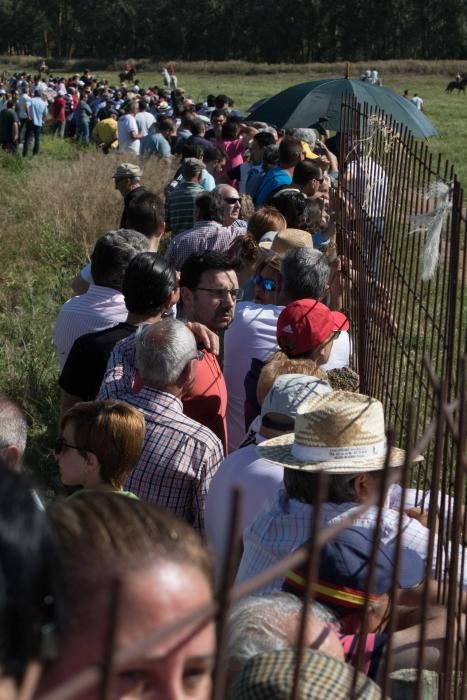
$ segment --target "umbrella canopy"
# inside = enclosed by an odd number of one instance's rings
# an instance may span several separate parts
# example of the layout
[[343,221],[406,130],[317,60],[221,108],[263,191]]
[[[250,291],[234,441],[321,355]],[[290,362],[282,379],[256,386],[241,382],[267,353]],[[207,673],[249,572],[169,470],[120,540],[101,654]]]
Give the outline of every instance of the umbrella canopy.
[[310,127],[319,122],[325,128],[338,131],[340,127],[341,102],[344,95],[353,95],[361,105],[365,103],[370,107],[377,108],[382,110],[400,124],[407,127],[415,137],[428,137],[437,135],[437,131],[425,115],[410,101],[388,88],[374,85],[364,81],[341,78],[313,81],[299,84],[286,89],[269,99],[252,111],[248,118],[255,121],[265,121],[281,128]]

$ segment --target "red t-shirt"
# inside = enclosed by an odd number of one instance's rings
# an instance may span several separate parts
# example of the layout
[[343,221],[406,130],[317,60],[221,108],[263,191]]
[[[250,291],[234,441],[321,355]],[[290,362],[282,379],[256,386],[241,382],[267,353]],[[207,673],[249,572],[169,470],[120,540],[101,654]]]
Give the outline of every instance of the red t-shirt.
[[[224,377],[216,356],[205,350],[203,359],[197,363],[196,379],[191,392],[182,398],[185,415],[207,427],[221,440],[223,446],[224,454],[227,455],[227,427],[226,420],[227,398],[227,391]],[[132,390],[136,394],[142,389],[142,380],[137,368]]]
[[227,454],[227,427],[226,423],[227,391],[223,374],[216,356],[210,352],[204,350],[204,358],[198,362],[195,382],[192,391],[182,399],[185,414],[213,431],[219,438],[223,444],[224,454]]
[[63,96],[57,96],[54,101],[52,107],[52,117],[58,121],[65,121],[65,108],[66,102]]

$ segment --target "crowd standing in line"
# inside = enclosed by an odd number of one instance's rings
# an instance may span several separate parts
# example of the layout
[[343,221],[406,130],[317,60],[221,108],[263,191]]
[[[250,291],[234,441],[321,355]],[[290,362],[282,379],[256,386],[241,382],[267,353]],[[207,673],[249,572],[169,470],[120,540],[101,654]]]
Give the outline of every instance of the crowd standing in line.
[[[61,307],[53,329],[62,395],[55,455],[61,482],[75,492],[51,505],[47,518],[39,496],[20,474],[28,426],[14,397],[0,396],[0,503],[6,504],[10,488],[30,519],[20,525],[37,538],[34,563],[18,546],[17,563],[41,579],[42,600],[36,602],[37,589],[23,592],[33,611],[27,620],[19,606],[13,571],[2,564],[10,554],[1,529],[17,526],[9,509],[1,507],[0,555],[11,624],[40,631],[29,644],[19,639],[3,652],[2,667],[19,683],[30,660],[39,659],[44,669],[40,688],[47,691],[89,664],[101,662],[109,593],[116,577],[121,580],[121,609],[116,646],[120,648],[211,601],[225,564],[230,489],[240,486],[246,495],[241,521],[243,552],[236,579],[244,582],[309,540],[317,472],[330,474],[323,507],[323,526],[340,520],[378,491],[387,448],[382,403],[358,392],[358,376],[351,369],[350,322],[342,305],[340,265],[334,230],[338,177],[357,178],[355,165],[344,169],[335,140],[308,128],[282,131],[269,124],[244,121],[227,95],[210,96],[198,106],[179,88],[173,65],[164,77],[170,89],[144,88],[138,83],[113,88],[85,71],[66,80],[17,75],[1,88],[0,139],[5,151],[39,154],[41,133],[48,110],[55,138],[74,136],[81,144],[93,140],[105,158],[120,152],[112,180],[123,199],[120,229],[100,233],[90,259],[71,282],[75,294]],[[319,577],[326,594],[311,606],[304,670],[307,683],[320,689],[321,696],[348,697],[359,623],[377,509],[371,508],[322,551]],[[290,680],[303,594],[303,569],[276,579],[232,609],[227,674],[233,698],[249,698],[265,673],[279,694]],[[114,688],[117,697],[209,698],[215,651],[214,625],[210,623],[158,643],[117,673]],[[409,490],[399,577],[400,603],[408,606],[406,629],[396,631],[392,667],[416,666],[418,594],[426,575],[428,528],[417,506],[420,494]],[[393,485],[386,495],[379,567],[365,649],[364,674],[378,683],[391,609],[387,584],[394,570],[394,548],[400,509],[400,487]],[[148,157],[176,162],[179,168],[165,188],[165,201],[152,191],[144,171]],[[368,208],[365,214],[375,222],[371,261],[374,275],[384,223],[376,204],[349,187],[349,209]],[[433,602],[424,667],[439,671],[442,654],[439,638],[445,619]],[[359,676],[360,697],[379,697],[377,686]],[[390,468],[404,464],[404,451],[393,448]],[[54,639],[55,653],[44,653],[46,635]],[[354,605],[342,603],[350,589]],[[49,557],[60,559],[52,571]]]

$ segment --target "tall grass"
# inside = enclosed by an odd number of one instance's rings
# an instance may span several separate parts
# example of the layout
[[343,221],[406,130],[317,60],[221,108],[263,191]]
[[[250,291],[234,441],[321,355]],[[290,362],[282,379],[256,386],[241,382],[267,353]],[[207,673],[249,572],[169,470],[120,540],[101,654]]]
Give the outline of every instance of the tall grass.
[[[26,411],[30,426],[27,463],[40,483],[53,490],[57,488],[55,463],[49,455],[56,431],[59,394],[57,382],[58,368],[52,340],[54,324],[59,308],[71,294],[69,283],[83,264],[87,262],[95,240],[104,231],[118,227],[122,206],[122,197],[115,191],[112,175],[121,157],[110,155],[106,157],[92,148],[84,149],[45,137],[43,151],[37,158],[25,159],[0,152],[0,186],[2,194],[2,228],[0,234],[3,268],[0,296],[0,390],[18,399]],[[144,185],[160,193],[169,176],[168,167],[154,159],[145,166]]]

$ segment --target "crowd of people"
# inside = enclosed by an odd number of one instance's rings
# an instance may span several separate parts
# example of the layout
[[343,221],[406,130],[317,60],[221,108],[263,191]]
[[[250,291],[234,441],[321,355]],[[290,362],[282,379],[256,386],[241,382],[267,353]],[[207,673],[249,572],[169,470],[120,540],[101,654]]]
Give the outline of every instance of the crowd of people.
[[[351,323],[343,306],[340,258],[334,231],[338,178],[347,181],[346,201],[339,204],[374,220],[374,241],[368,249],[368,275],[379,285],[374,267],[384,221],[369,197],[360,198],[356,165],[344,167],[336,137],[325,140],[311,128],[281,131],[268,124],[244,122],[227,95],[212,96],[197,106],[179,88],[169,93],[136,85],[124,91],[97,84],[88,72],[53,85],[54,127],[59,138],[74,127],[81,141],[93,137],[104,152],[117,151],[113,181],[123,200],[120,229],[100,232],[90,258],[71,282],[74,294],[60,309],[53,328],[61,392],[55,458],[65,493],[45,510],[40,495],[21,475],[28,423],[14,397],[0,396],[0,521],[1,601],[5,633],[0,662],[5,674],[19,685],[33,662],[42,665],[39,693],[49,691],[81,670],[102,661],[115,582],[119,582],[119,612],[115,649],[126,649],[212,601],[231,553],[227,550],[231,493],[236,487],[244,493],[240,521],[242,555],[235,579],[241,584],[308,542],[319,473],[328,475],[321,512],[322,529],[356,512],[354,523],[321,549],[318,582],[309,611],[302,678],[304,697],[349,698],[364,608],[369,594],[367,635],[357,697],[378,698],[389,620],[404,606],[393,637],[392,670],[417,665],[420,618],[425,614],[427,638],[423,667],[438,672],[442,663],[445,610],[431,599],[429,613],[420,609],[420,596],[426,576],[429,529],[417,499],[430,497],[409,489],[404,505],[397,483],[387,488],[373,586],[368,591],[368,576],[378,509],[373,505],[362,514],[357,509],[381,490],[387,448],[383,407],[379,400],[359,393],[359,376],[352,369]],[[230,617],[227,662],[228,698],[289,697],[305,587],[305,571],[300,567],[270,581],[233,607]],[[141,645],[116,668],[111,691],[117,696],[209,699],[216,650],[215,623],[195,621],[142,649]],[[32,101],[43,101],[41,84],[18,75],[4,109],[25,105],[24,152],[32,133],[38,153],[42,122],[31,130]],[[152,191],[144,173],[146,157],[173,159],[179,167],[165,189],[165,201]],[[403,520],[402,556],[398,566],[399,598],[390,600],[400,516]],[[390,469],[404,465],[405,451],[392,447]],[[384,334],[386,320],[376,303],[368,308]],[[433,575],[439,570],[434,547]],[[97,697],[97,687],[85,696]]]

